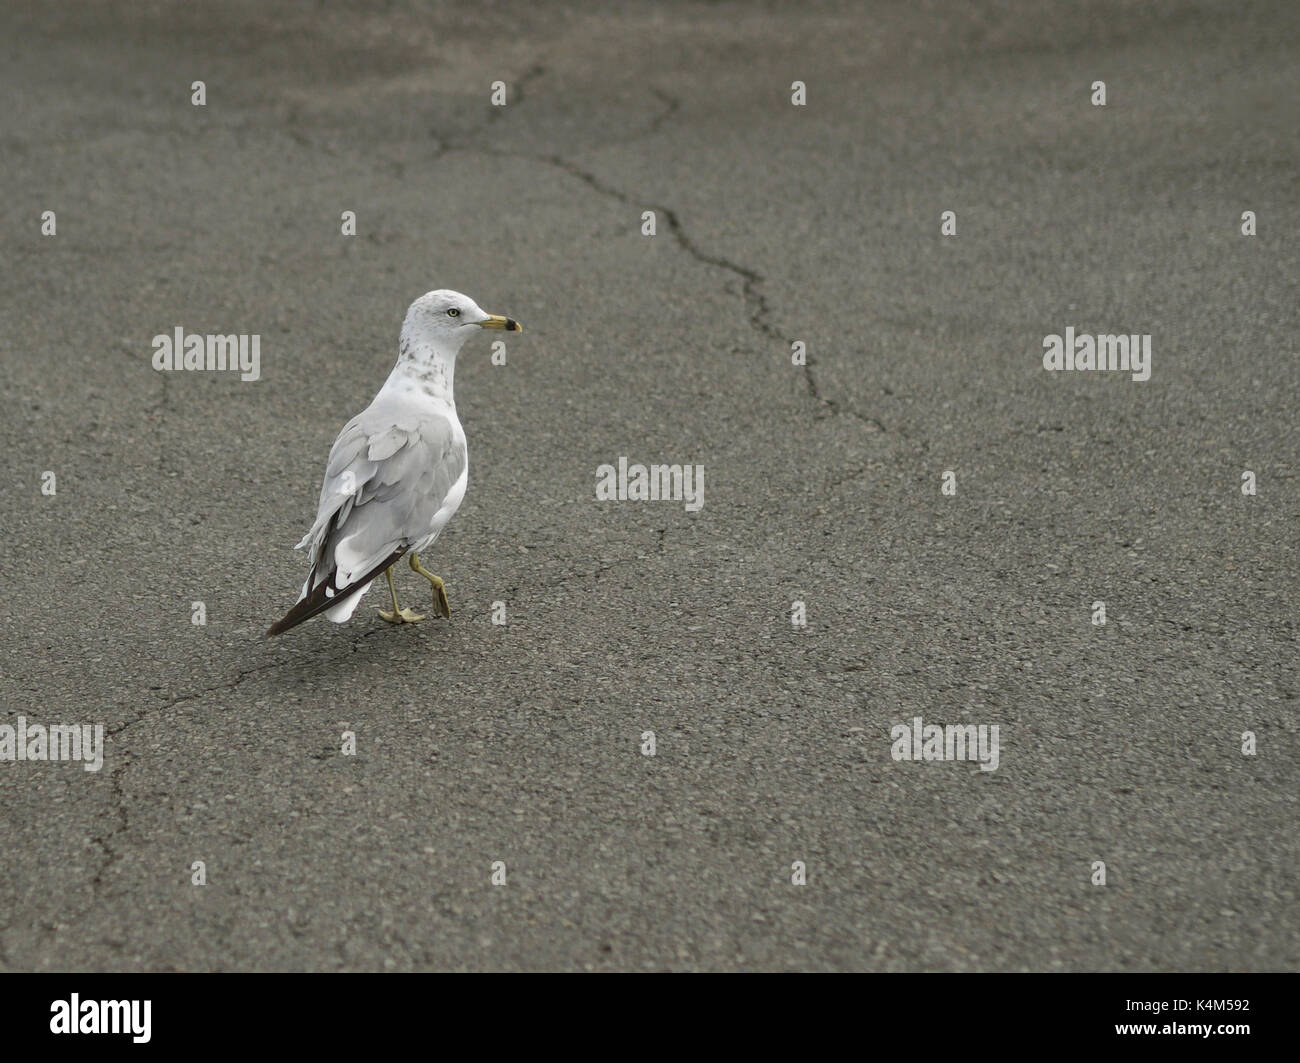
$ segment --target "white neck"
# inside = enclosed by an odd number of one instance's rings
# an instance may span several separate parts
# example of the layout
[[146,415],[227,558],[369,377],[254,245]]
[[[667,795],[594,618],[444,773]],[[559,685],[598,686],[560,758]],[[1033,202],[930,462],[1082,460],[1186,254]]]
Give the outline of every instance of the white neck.
[[452,347],[413,336],[415,331],[403,326],[398,360],[385,385],[386,389],[403,391],[414,390],[444,401],[454,408],[453,386],[456,357],[463,341]]

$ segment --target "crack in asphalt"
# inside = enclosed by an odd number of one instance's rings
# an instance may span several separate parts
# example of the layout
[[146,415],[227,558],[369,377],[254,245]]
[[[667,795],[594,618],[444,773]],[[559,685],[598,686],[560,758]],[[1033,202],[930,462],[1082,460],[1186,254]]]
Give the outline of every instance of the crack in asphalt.
[[[681,250],[700,263],[730,273],[740,281],[747,320],[751,330],[768,341],[790,344],[771,321],[772,307],[762,288],[766,279],[760,272],[722,255],[707,252],[694,241],[677,211],[663,204],[641,202],[559,153],[544,155],[488,148],[431,134],[437,143],[431,162],[455,150],[535,161],[558,169],[600,194],[630,206],[653,210],[665,221],[669,233]],[[98,903],[111,868],[123,858],[114,840],[130,829],[130,815],[122,777],[133,762],[128,755],[109,772],[111,799],[117,823],[91,840],[104,854],[90,881],[91,898],[81,917]],[[177,706],[236,689],[253,676],[284,667],[288,662],[278,654],[273,660],[238,672],[232,679],[173,697],[144,711],[106,731],[104,736],[116,738],[149,718],[165,714]],[[878,419],[866,417],[823,396],[812,368],[816,363],[810,357],[801,368],[807,392],[817,405],[816,415],[819,419],[844,413],[882,432],[887,430]],[[650,91],[664,106],[640,132],[614,144],[625,145],[655,135],[680,111],[680,100],[656,88]],[[159,395],[148,411],[156,423],[154,433],[160,473],[164,467],[166,448],[161,445],[171,400],[166,374],[162,374]],[[536,63],[513,83],[514,106],[524,103],[531,83],[546,74],[546,66]],[[562,575],[535,588],[541,591],[576,580],[597,579],[622,561],[596,571]],[[506,108],[493,106],[484,122],[465,139],[473,139],[505,117]],[[290,136],[303,146],[320,146],[296,128],[300,117],[295,111],[289,115]],[[667,527],[656,529],[655,553],[665,553]],[[382,631],[377,628],[359,633],[350,645],[355,653],[363,641]],[[400,178],[405,172],[406,162],[389,160]],[[311,657],[306,653],[294,659],[301,661]],[[511,587],[506,593],[518,593],[519,587]]]
[[651,95],[664,104],[664,110],[652,117],[645,128],[627,136],[616,139],[605,139],[601,141],[601,148],[626,146],[648,138],[658,133],[669,120],[676,116],[681,106],[681,101],[670,93],[653,86],[649,90]]
[[[637,200],[569,159],[557,154],[543,155],[466,146],[448,149],[535,161],[556,167],[599,193],[632,207],[653,210],[666,221],[670,233],[680,248],[697,261],[731,273],[740,279],[747,319],[751,329],[768,339],[787,345],[791,343],[770,321],[772,308],[761,288],[766,279],[761,273],[725,257],[704,251],[691,237],[677,212],[664,204]],[[815,417],[821,419],[837,415],[847,415],[881,432],[888,430],[879,419],[868,416],[823,395],[814,372],[815,359],[805,354],[805,361],[801,368],[806,390],[817,406]],[[628,143],[650,133],[646,132],[621,143]]]
[[[440,136],[436,130],[429,131],[437,146],[426,162],[435,162],[451,152],[476,153],[529,160],[557,167],[595,191],[630,206],[651,209],[664,218],[675,241],[690,256],[701,263],[729,272],[739,279],[749,327],[767,339],[787,345],[793,342],[774,327],[770,320],[772,308],[761,287],[767,279],[759,272],[725,257],[705,252],[690,236],[677,212],[665,205],[638,201],[561,154],[542,155],[490,148],[474,143],[481,134],[527,100],[533,83],[548,73],[547,65],[536,62],[508,86],[514,97],[504,106],[490,106],[487,116],[475,129],[458,138]],[[800,368],[807,393],[816,405],[814,416],[819,419],[842,414],[852,417],[880,432],[888,430],[878,418],[869,417],[824,395],[815,372],[816,360],[805,354],[805,362]],[[681,99],[657,87],[650,87],[650,93],[664,108],[650,119],[645,128],[621,140],[607,141],[606,146],[626,146],[655,135],[681,111]],[[289,135],[304,146],[315,146],[314,141],[294,128]],[[398,178],[405,176],[407,161],[388,160]],[[296,106],[289,113],[289,124],[295,127],[300,117]]]
[[97,901],[104,883],[104,877],[112,866],[122,858],[110,843],[113,838],[129,829],[130,823],[126,799],[121,780],[121,774],[129,764],[129,757],[126,761],[113,768],[109,774],[111,800],[118,819],[118,824],[101,835],[93,836],[90,840],[103,850],[104,858],[90,880],[91,899],[82,915],[89,911]]
[[[130,828],[127,796],[122,785],[122,775],[132,762],[128,755],[123,762],[115,766],[109,773],[111,800],[119,822],[103,834],[92,837],[91,841],[103,851],[104,857],[90,879],[91,899],[85,908],[73,918],[79,918],[91,910],[98,901],[109,869],[122,857],[113,844],[114,839]],[[164,714],[176,706],[188,702],[200,700],[212,694],[235,689],[254,675],[282,667],[288,662],[278,657],[270,662],[241,670],[230,680],[174,697],[157,706],[152,707],[106,731],[105,738],[116,737],[149,718]],[[354,653],[359,642],[376,634],[384,629],[375,628],[368,631],[360,632],[351,644]],[[311,654],[302,654],[293,659],[299,661],[310,659]]]
[[137,716],[115,727],[105,731],[105,737],[115,737],[142,722],[151,715],[167,712],[176,706],[191,701],[198,700],[209,694],[234,689],[253,675],[284,664],[283,660],[277,660],[241,671],[231,680],[193,692],[180,695],[141,713]]
[[[771,305],[760,288],[766,281],[761,273],[723,256],[707,253],[691,238],[677,212],[664,205],[637,201],[621,190],[601,180],[592,172],[557,153],[544,155],[446,143],[438,155],[451,150],[458,150],[539,161],[561,169],[599,193],[630,206],[654,210],[666,219],[671,234],[682,249],[699,262],[730,272],[740,279],[742,295],[750,327],[764,337],[787,345],[793,342],[770,323]],[[881,432],[888,430],[879,419],[866,416],[823,395],[814,372],[815,360],[805,354],[805,361],[801,368],[807,392],[816,404],[815,418],[821,419],[844,413]],[[680,99],[656,87],[651,87],[650,93],[664,105],[664,109],[652,118],[644,129],[622,140],[607,142],[610,146],[626,146],[657,134],[681,109]],[[522,103],[526,97],[524,85],[546,74],[546,66],[537,64],[521,77],[516,87],[516,104]],[[497,108],[492,120],[503,117],[504,108]]]
[[665,110],[655,117],[648,126],[636,139],[643,139],[655,134],[670,120],[674,117],[680,109],[680,100],[676,97],[653,86],[650,91],[657,98],[666,105]]
[[[513,92],[515,97],[512,103],[507,95],[507,102],[504,106],[490,105],[487,118],[474,129],[459,139],[440,136],[435,130],[431,130],[429,135],[436,141],[435,153],[427,160],[433,162],[453,151],[461,151],[470,152],[478,150],[469,141],[479,136],[497,122],[503,119],[510,108],[520,106],[527,97],[528,85],[546,73],[546,66],[537,62],[507,86],[509,92]],[[398,175],[400,177],[406,166],[402,162]]]
[[[742,294],[750,327],[765,338],[787,344],[792,343],[770,321],[772,306],[760,288],[767,280],[761,273],[723,256],[705,252],[691,237],[677,212],[666,205],[636,200],[621,190],[603,181],[589,170],[558,154],[540,155],[479,148],[484,153],[539,161],[560,169],[599,193],[632,207],[653,210],[665,219],[669,231],[681,249],[697,261],[732,273],[742,281]],[[820,419],[836,415],[847,415],[881,432],[889,431],[879,419],[868,416],[823,395],[814,372],[815,359],[805,354],[805,362],[801,368],[807,392],[817,405],[815,416]]]

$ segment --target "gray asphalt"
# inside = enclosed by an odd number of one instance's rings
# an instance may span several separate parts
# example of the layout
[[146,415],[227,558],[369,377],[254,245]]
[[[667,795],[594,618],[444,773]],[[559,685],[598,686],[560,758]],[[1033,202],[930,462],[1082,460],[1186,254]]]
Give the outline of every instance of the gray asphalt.
[[[1298,967],[1297,529],[1297,101],[1300,24],[1294,3],[953,4],[622,5],[615,14],[538,5],[160,3],[8,5],[0,17],[0,312],[5,470],[0,480],[0,722],[103,723],[106,761],[98,774],[69,763],[0,762],[0,968],[11,970],[738,970],[1260,970]],[[472,466],[465,504],[425,563],[446,579],[454,617],[389,629],[374,591],[347,626],[316,620],[274,641],[262,632],[294,602],[305,568],[292,546],[311,523],[327,448],[388,374],[405,305],[432,287],[453,287],[526,326],[495,366],[485,337],[462,352],[456,388]],[[1043,370],[1043,339],[1066,330],[1151,334],[1152,377]],[[174,330],[260,335],[261,376],[153,371],[151,339]],[[890,729],[913,720],[1000,727],[999,767],[892,759]],[[704,504],[595,500],[596,467],[619,460],[704,465]],[[423,607],[428,587],[402,569],[402,593]]]

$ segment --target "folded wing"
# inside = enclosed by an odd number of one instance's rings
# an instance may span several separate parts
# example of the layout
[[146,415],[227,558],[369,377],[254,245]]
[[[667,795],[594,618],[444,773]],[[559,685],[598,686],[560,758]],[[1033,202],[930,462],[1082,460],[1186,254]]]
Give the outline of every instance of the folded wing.
[[383,571],[438,528],[438,514],[467,469],[465,447],[451,416],[405,400],[381,394],[374,403],[345,426],[331,449],[314,524],[297,548],[307,548],[312,565],[297,605],[267,633],[276,635],[324,611],[339,608],[338,620],[350,615],[362,591]]

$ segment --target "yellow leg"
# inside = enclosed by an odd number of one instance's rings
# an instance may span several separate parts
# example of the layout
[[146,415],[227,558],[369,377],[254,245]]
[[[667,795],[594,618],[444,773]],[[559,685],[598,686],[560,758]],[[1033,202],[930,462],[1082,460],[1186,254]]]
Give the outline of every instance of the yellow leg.
[[398,603],[392,571],[392,565],[385,571],[392,603],[392,612],[379,611],[380,618],[392,624],[414,623],[425,618],[423,614],[416,613],[410,609],[400,609]]
[[443,580],[425,569],[419,562],[418,555],[413,552],[410,555],[410,565],[411,569],[429,581],[431,585],[434,603],[437,613],[448,620],[451,614]]

